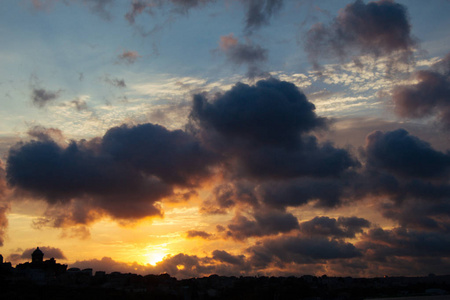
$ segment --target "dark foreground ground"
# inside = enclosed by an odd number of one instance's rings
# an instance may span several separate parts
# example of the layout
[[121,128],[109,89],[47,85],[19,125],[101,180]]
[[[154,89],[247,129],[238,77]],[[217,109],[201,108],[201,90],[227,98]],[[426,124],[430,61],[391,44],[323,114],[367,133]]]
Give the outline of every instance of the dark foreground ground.
[[208,277],[183,280],[178,280],[166,274],[141,276],[134,274],[126,274],[116,273],[95,275],[80,273],[66,273],[58,276],[44,277],[34,274],[30,276],[22,274],[10,274],[0,277],[0,299],[131,299],[192,299],[234,299],[257,300],[311,299],[357,299],[443,295],[439,299],[450,299],[450,275],[442,276],[408,277],[364,278],[313,276],[291,277],[225,277],[214,275]]

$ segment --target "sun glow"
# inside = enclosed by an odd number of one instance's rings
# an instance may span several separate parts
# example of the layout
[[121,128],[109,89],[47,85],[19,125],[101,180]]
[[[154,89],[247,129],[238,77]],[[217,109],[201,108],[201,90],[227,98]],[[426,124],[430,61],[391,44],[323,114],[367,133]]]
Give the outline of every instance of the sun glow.
[[163,260],[166,255],[167,257],[167,253],[163,252],[151,252],[146,255],[147,259],[147,261],[149,264],[154,266],[159,262]]

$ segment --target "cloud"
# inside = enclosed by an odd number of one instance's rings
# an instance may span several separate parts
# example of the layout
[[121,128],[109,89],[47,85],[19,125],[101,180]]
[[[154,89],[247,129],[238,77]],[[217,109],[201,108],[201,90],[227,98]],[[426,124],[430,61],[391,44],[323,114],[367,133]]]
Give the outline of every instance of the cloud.
[[[48,246],[45,246],[41,247],[40,245],[39,249],[44,253],[44,260],[49,258],[62,259],[66,260],[67,259],[63,253],[61,249]],[[24,259],[30,259],[31,261],[31,257],[32,253],[37,249],[35,248],[31,248],[24,250],[20,257]]]
[[10,209],[10,205],[7,203],[2,203],[4,202],[0,203],[0,247],[4,245],[4,240],[9,223],[8,221],[7,214],[8,213]]
[[339,238],[354,238],[357,233],[363,233],[363,228],[367,228],[370,226],[370,222],[366,219],[355,217],[340,217],[336,219],[324,216],[322,217],[316,217],[311,220],[300,223],[300,231],[304,234],[308,236],[321,236]]
[[78,98],[73,100],[69,103],[73,103],[71,104],[75,105],[76,110],[79,111],[79,112],[88,110],[88,107],[86,101]]
[[392,174],[396,174],[405,177],[414,177],[425,178],[440,177],[447,174],[450,163],[450,155],[434,150],[431,145],[411,135],[405,129],[399,129],[394,131],[384,132],[377,131],[368,135],[366,140],[365,155],[367,160],[368,168],[372,168],[385,170]]
[[43,126],[37,125],[30,127],[27,133],[31,138],[35,138],[39,141],[47,142],[51,141],[55,141],[59,144],[63,143],[65,139],[63,134],[62,131],[56,128],[47,128]]
[[310,176],[315,177],[321,177],[338,176],[348,169],[359,165],[351,156],[349,152],[343,149],[335,148],[331,143],[319,144],[315,137],[311,136],[301,140],[297,147],[290,149],[275,146],[263,146],[253,150],[243,152],[239,158],[239,164],[236,168],[237,174],[255,178],[268,179],[285,179]]
[[225,93],[216,95],[210,102],[204,94],[198,94],[194,96],[190,119],[199,123],[200,127],[217,132],[232,142],[236,140],[243,143],[247,142],[256,145],[278,145],[285,146],[294,145],[299,142],[299,134],[325,127],[325,119],[316,116],[314,112],[315,107],[293,83],[271,79],[258,81],[255,85],[251,86],[243,83],[238,83]]
[[158,216],[162,214],[157,202],[172,195],[174,187],[194,187],[210,175],[209,167],[216,163],[216,156],[207,151],[190,135],[180,130],[170,131],[161,126],[148,123],[131,127],[125,125],[109,129],[103,137],[91,140],[71,141],[67,146],[61,146],[51,140],[20,142],[10,149],[7,164],[7,178],[10,185],[18,190],[46,200],[54,208],[47,212],[54,225],[77,224],[86,224],[105,214],[121,220],[133,220],[150,216]]
[[109,11],[109,9],[113,6],[114,2],[114,0],[82,0],[82,3],[88,7],[92,12],[107,20],[111,19],[111,15]]
[[271,264],[276,263],[282,265],[291,263],[306,264],[324,263],[330,260],[345,258],[352,258],[359,257],[363,254],[352,244],[337,240],[331,240],[319,237],[312,238],[299,235],[295,236],[284,236],[266,239],[259,244],[251,247],[247,250],[251,255],[249,260],[253,266],[264,268]]
[[[235,157],[236,168],[231,170],[235,175],[236,181],[218,189],[221,193],[213,193],[214,201],[210,200],[220,209],[225,210],[236,207],[238,203],[255,207],[262,204],[277,209],[300,206],[310,203],[317,207],[335,207],[370,197],[386,201],[392,201],[398,205],[404,203],[406,211],[408,205],[420,205],[414,201],[435,203],[436,207],[443,206],[446,198],[450,196],[450,186],[447,179],[448,173],[448,154],[434,149],[426,142],[401,129],[391,131],[368,134],[365,148],[360,149],[361,164],[355,161],[339,167],[332,171],[331,165],[320,152],[318,147],[313,151],[307,152],[302,159],[292,159],[290,164],[281,158],[293,158],[283,154],[272,163],[270,154],[262,160],[266,164],[251,172],[243,172],[243,168],[251,166],[253,158],[256,162],[262,157],[257,154],[261,147],[256,150],[249,148],[244,153],[249,155],[241,161],[239,156]],[[386,216],[398,221],[402,218],[396,210],[390,213],[386,210]],[[435,222],[442,221],[442,216],[423,216],[423,220],[431,218]],[[241,155],[242,145],[238,143],[239,151],[233,147],[233,155]],[[302,171],[294,169],[300,160],[301,164]],[[245,178],[253,180],[253,183],[243,184]],[[420,219],[417,214],[409,217]],[[337,160],[335,155],[333,160],[344,162],[346,160]],[[245,194],[245,198],[236,195]],[[229,146],[232,142],[223,143]],[[348,152],[341,150],[342,155]],[[322,158],[316,159],[315,154]],[[435,211],[431,206],[428,210]],[[311,169],[306,168],[311,163]]]
[[450,206],[446,200],[439,201],[439,199],[435,199],[438,201],[432,201],[412,199],[408,199],[400,205],[395,203],[386,203],[381,206],[381,211],[384,217],[397,221],[400,226],[404,228],[426,231],[432,231],[445,233],[450,231]]
[[150,274],[149,269],[149,265],[143,265],[136,263],[132,263],[132,264],[116,261],[109,257],[104,257],[100,259],[93,259],[80,261],[76,261],[68,267],[74,267],[82,269],[91,268],[96,271],[103,271],[107,273],[118,272],[127,273]]
[[264,76],[267,74],[261,70],[260,65],[267,60],[267,50],[256,44],[254,44],[249,41],[245,44],[239,43],[237,39],[231,34],[225,36],[221,36],[219,45],[221,50],[226,54],[228,61],[238,66],[244,65],[248,65],[248,71],[247,73],[248,77],[253,78],[259,76]]
[[283,4],[283,0],[242,0],[243,5],[247,6],[246,18],[245,23],[246,21],[246,29],[248,30],[257,29],[263,25],[267,25],[272,15],[279,11]]
[[109,78],[109,76],[105,76],[104,81],[109,84],[113,86],[121,88],[125,88],[126,87],[126,83],[125,83],[124,79],[113,78]]
[[318,58],[323,57],[335,57],[343,59],[353,54],[360,55],[370,55],[375,57],[390,56],[395,60],[394,55],[400,55],[400,60],[405,61],[410,58],[412,51],[416,44],[410,32],[411,27],[408,17],[406,7],[401,4],[386,0],[371,2],[365,4],[362,0],[358,0],[353,3],[349,4],[339,12],[339,14],[328,26],[321,23],[315,24],[307,33],[305,47],[311,61],[317,69],[319,66]]
[[298,178],[280,181],[267,181],[260,184],[256,189],[257,197],[264,203],[269,206],[277,208],[292,207],[302,206],[310,202],[318,201],[314,204],[319,207],[335,207],[342,203],[348,193],[347,189],[349,188],[348,183],[354,176],[352,172],[350,175],[333,178]]
[[133,0],[130,10],[125,14],[125,18],[130,24],[134,24],[137,16],[138,16],[144,12],[151,14],[153,14],[155,8],[160,8],[166,5],[169,5],[173,7],[173,11],[177,13],[187,13],[190,9],[207,4],[215,0],[171,0],[167,1],[157,0]]
[[326,125],[326,120],[317,116],[314,112],[314,106],[292,83],[271,79],[258,81],[253,87],[240,82],[223,94],[218,94],[210,101],[205,94],[195,94],[190,118],[191,125],[199,127],[205,143],[209,144],[227,157],[233,157],[234,172],[240,176],[260,178],[290,178],[302,176],[334,176],[357,164],[346,150],[336,148],[330,143],[319,144],[314,136],[305,134],[315,129],[323,129]]
[[223,263],[226,263],[234,265],[243,265],[245,261],[245,256],[243,255],[232,255],[229,253],[225,251],[221,250],[214,250],[212,253],[212,257],[213,259]]
[[33,88],[32,90],[31,99],[33,104],[39,108],[41,108],[45,106],[50,102],[55,100],[60,97],[61,91],[62,90],[54,91],[49,91],[42,88]]
[[137,51],[123,51],[123,53],[118,56],[119,63],[120,62],[124,62],[124,63],[129,65],[135,63],[137,59],[141,57]]
[[181,279],[187,278],[207,276],[216,273],[214,272],[217,267],[210,264],[211,259],[207,257],[203,258],[193,255],[189,255],[182,253],[166,257],[163,261],[159,262],[154,266],[148,264],[144,265],[136,263],[127,263],[116,261],[109,257],[104,257],[101,259],[96,259],[81,261],[77,261],[69,266],[71,267],[86,268],[91,268],[98,271],[104,271],[108,273],[115,272],[130,273],[147,275],[148,274],[161,274],[166,273]]
[[201,211],[205,213],[212,214],[218,214],[225,213],[234,206],[238,203],[248,203],[246,204],[256,205],[258,201],[255,196],[254,189],[254,185],[248,184],[241,182],[237,181],[235,182],[229,182],[221,184],[215,187],[212,191],[212,198],[204,202]]
[[209,166],[215,164],[217,157],[203,147],[194,137],[183,131],[179,130],[170,131],[161,126],[149,123],[132,127],[125,126],[117,127],[111,129],[104,135],[101,146],[103,151],[109,154],[117,161],[130,164],[136,168],[148,173],[153,174],[167,182],[184,186],[195,186],[200,179],[207,177],[210,173]]
[[130,273],[146,275],[149,274],[169,274],[179,279],[209,276],[213,274],[220,274],[226,276],[235,276],[240,274],[244,275],[253,274],[251,266],[248,264],[244,255],[234,255],[223,250],[214,250],[211,257],[207,256],[203,257],[181,253],[167,256],[161,261],[154,266],[149,264],[144,265],[137,263],[125,263],[117,261],[109,257],[104,257],[101,259],[96,259],[81,261],[77,261],[69,266],[81,268],[91,268],[96,271],[104,271],[108,273],[116,271],[124,273]]
[[187,238],[195,238],[197,237],[208,240],[209,239],[213,238],[213,235],[204,231],[190,230],[188,231],[187,232]]
[[149,4],[143,1],[135,0],[133,0],[132,4],[131,2],[131,7],[130,11],[125,14],[125,19],[127,19],[130,24],[134,24],[135,22],[135,18],[145,10]]
[[430,117],[434,117],[446,127],[450,127],[450,54],[447,54],[444,58],[434,65],[428,70],[422,70],[415,72],[414,76],[417,81],[417,83],[395,87],[392,91],[392,97],[395,107],[395,111],[400,117],[415,119]]
[[450,235],[447,233],[443,234],[438,232],[427,232],[412,230],[404,228],[395,228],[391,230],[385,230],[380,228],[376,228],[363,235],[361,241],[357,243],[357,247],[363,251],[369,256],[368,258],[383,262],[390,257],[450,257]]
[[250,220],[244,216],[236,216],[228,226],[227,236],[239,240],[243,240],[250,237],[259,237],[269,235],[274,235],[280,233],[287,233],[295,229],[300,228],[296,217],[289,213],[277,211],[267,211],[265,212],[256,212],[254,215],[255,220]]
[[8,222],[7,213],[8,213],[10,209],[10,204],[8,200],[6,199],[8,187],[7,186],[6,178],[6,174],[2,160],[0,160],[0,247],[3,246],[7,228],[8,228]]

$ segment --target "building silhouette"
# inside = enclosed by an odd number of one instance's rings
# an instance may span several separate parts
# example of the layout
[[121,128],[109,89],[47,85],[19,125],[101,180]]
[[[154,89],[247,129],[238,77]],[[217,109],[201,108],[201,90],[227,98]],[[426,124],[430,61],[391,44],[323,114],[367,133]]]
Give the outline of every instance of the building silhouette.
[[32,263],[42,263],[43,261],[44,253],[37,247],[35,251],[33,252],[31,256],[32,256]]
[[37,247],[31,255],[32,261],[23,263],[16,266],[16,270],[25,277],[39,283],[45,283],[49,280],[53,278],[66,272],[67,268],[67,265],[56,263],[56,261],[53,257],[48,260],[44,260],[44,253]]
[[0,253],[0,275],[7,274],[11,273],[13,268],[10,262],[4,262],[3,256]]

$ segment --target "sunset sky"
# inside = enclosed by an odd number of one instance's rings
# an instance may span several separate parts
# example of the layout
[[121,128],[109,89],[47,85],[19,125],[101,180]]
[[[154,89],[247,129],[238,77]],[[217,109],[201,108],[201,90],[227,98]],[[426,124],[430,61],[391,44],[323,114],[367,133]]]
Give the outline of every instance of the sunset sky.
[[416,1],[172,0],[3,0],[0,5],[0,252],[13,265],[30,260],[30,252],[39,245],[46,257],[74,267],[145,274],[166,272],[178,278],[218,275],[293,275],[364,276],[445,274],[450,267],[450,0]]

